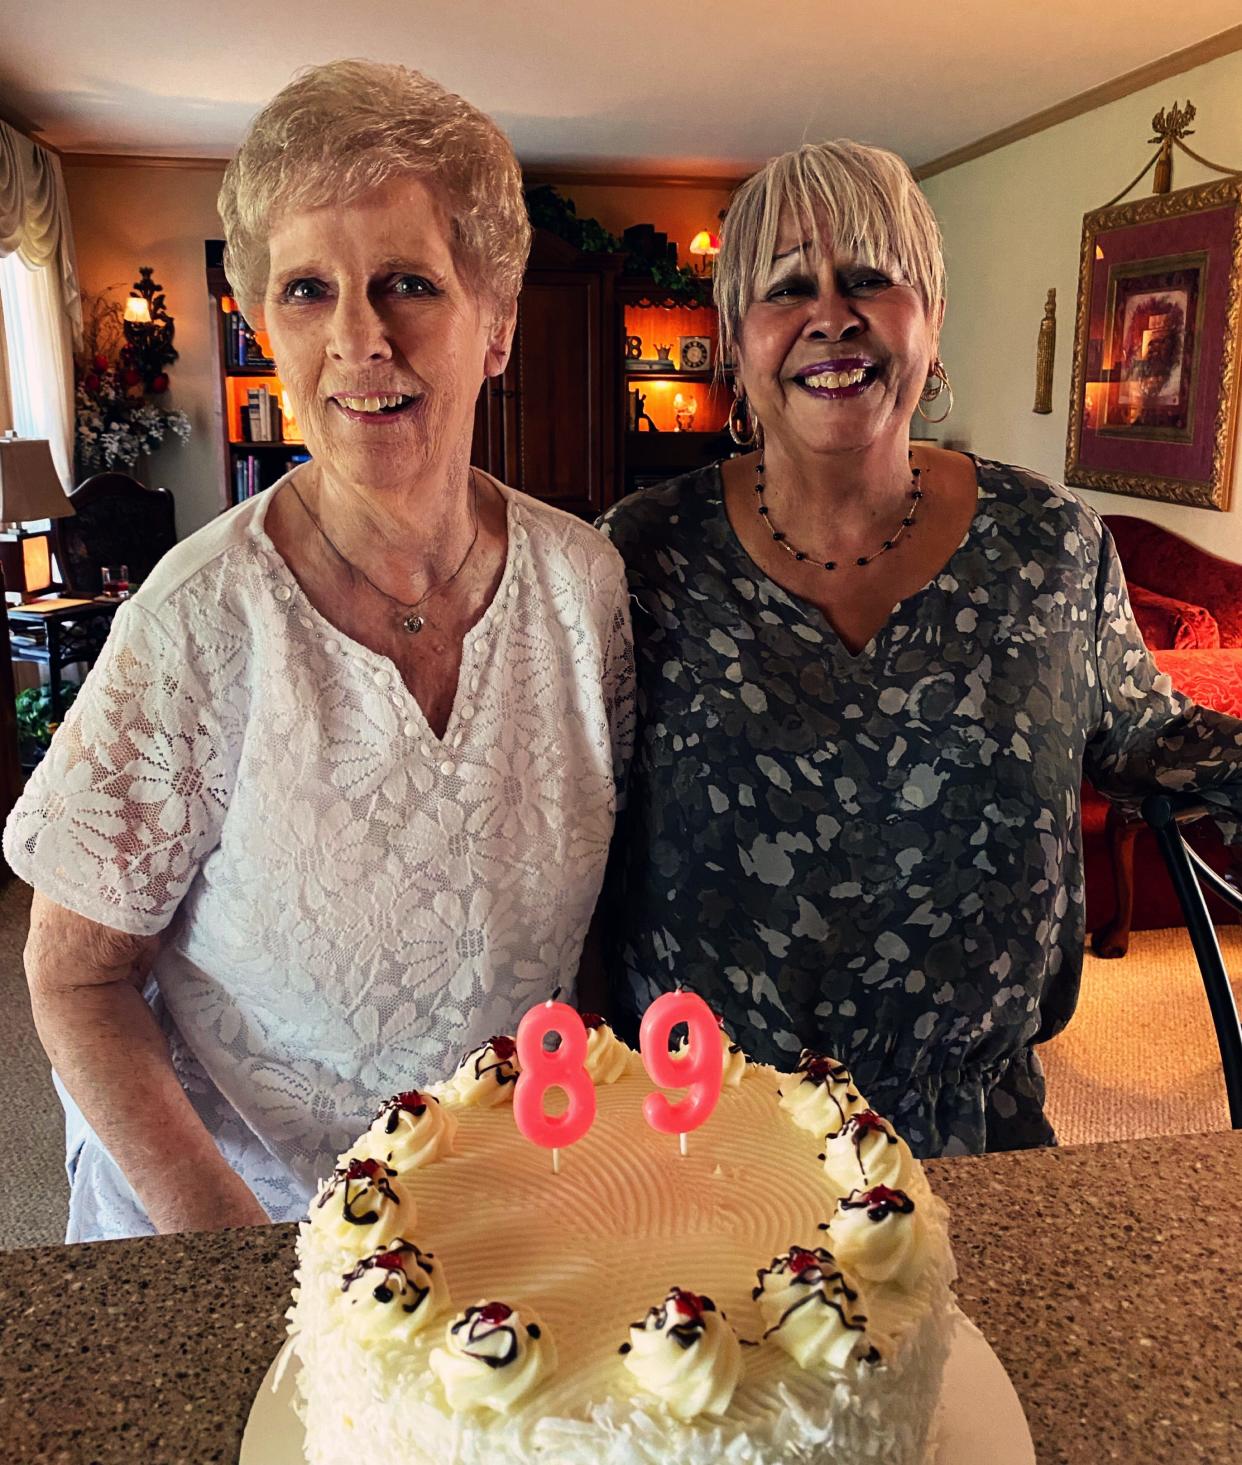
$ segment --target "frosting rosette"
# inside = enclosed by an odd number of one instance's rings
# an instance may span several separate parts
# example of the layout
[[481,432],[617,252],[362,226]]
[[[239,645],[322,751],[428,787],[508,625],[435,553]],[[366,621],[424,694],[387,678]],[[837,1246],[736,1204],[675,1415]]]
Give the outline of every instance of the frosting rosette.
[[927,1266],[925,1225],[913,1199],[903,1191],[876,1184],[868,1190],[857,1190],[838,1200],[837,1208],[827,1229],[831,1250],[841,1263],[865,1282],[892,1283],[907,1289],[914,1285]]
[[804,1049],[793,1072],[782,1079],[779,1089],[781,1106],[788,1111],[798,1126],[822,1137],[837,1134],[852,1115],[867,1110],[869,1106],[857,1090],[849,1070],[832,1058],[809,1049]]
[[880,1185],[899,1190],[907,1183],[914,1161],[908,1145],[896,1133],[889,1121],[869,1109],[850,1116],[838,1133],[828,1137],[824,1158],[825,1170],[845,1194],[857,1188],[869,1188]]
[[489,1107],[512,1102],[516,1081],[520,1071],[515,1040],[507,1035],[497,1035],[464,1056],[453,1076],[440,1088],[440,1096],[445,1103],[463,1107]]
[[311,1206],[309,1217],[310,1236],[315,1245],[338,1249],[355,1255],[384,1249],[402,1235],[408,1235],[414,1230],[417,1214],[414,1198],[398,1179],[394,1168],[373,1157],[355,1157],[336,1169]]
[[742,1373],[741,1349],[733,1330],[710,1298],[673,1288],[660,1306],[653,1307],[643,1319],[629,1327],[629,1341],[621,1349],[626,1366],[643,1390],[657,1397],[671,1414],[684,1422],[701,1414],[720,1415],[727,1409]]
[[450,1304],[442,1272],[431,1254],[422,1252],[415,1244],[399,1237],[387,1247],[363,1258],[342,1277],[337,1309],[351,1336],[365,1344],[391,1343],[405,1345]]
[[[736,1087],[740,1085],[745,1074],[748,1062],[745,1052],[739,1044],[735,1043],[724,1027],[723,1020],[717,1013],[717,1020],[720,1024],[721,1030],[722,1060],[722,1087]],[[674,1058],[684,1058],[689,1050],[689,1038],[682,1038],[673,1053]]]
[[447,1323],[444,1346],[431,1350],[429,1365],[441,1381],[449,1407],[456,1412],[480,1406],[504,1414],[556,1367],[555,1347],[542,1325],[533,1320],[524,1322],[516,1310],[504,1302],[484,1301],[466,1309]]
[[617,1036],[611,1026],[599,1014],[587,1013],[581,1016],[587,1032],[587,1047],[583,1067],[595,1085],[610,1085],[620,1080],[627,1073],[634,1051]]
[[417,1090],[409,1090],[393,1096],[382,1105],[368,1129],[349,1153],[347,1158],[372,1156],[381,1159],[401,1174],[453,1153],[458,1120],[435,1095]]
[[823,1374],[843,1370],[854,1361],[877,1362],[878,1356],[866,1336],[867,1317],[859,1307],[859,1292],[828,1250],[793,1247],[758,1273],[758,1283],[753,1292],[766,1326],[765,1339],[772,1338],[806,1370]]

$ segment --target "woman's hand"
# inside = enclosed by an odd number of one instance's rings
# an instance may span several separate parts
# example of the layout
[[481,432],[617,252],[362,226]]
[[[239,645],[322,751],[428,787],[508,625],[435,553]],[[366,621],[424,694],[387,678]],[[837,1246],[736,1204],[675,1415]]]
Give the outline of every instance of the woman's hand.
[[177,1079],[162,1032],[141,993],[159,947],[159,938],[129,935],[75,914],[35,892],[25,958],[34,1022],[49,1059],[90,1125],[129,1182],[159,1232],[208,1229],[266,1223],[268,1219],[252,1192],[223,1158]]

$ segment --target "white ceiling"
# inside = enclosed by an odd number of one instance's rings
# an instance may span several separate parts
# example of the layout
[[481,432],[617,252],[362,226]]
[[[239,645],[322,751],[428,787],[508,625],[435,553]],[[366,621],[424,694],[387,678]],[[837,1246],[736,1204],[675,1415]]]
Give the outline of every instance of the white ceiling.
[[892,146],[916,166],[1232,26],[1240,19],[1236,0],[943,0],[938,6],[906,0],[665,0],[443,0],[436,5],[396,0],[382,6],[354,0],[160,0],[0,0],[0,111],[66,151],[224,157],[235,147],[250,116],[302,65],[343,56],[369,56],[414,65],[473,100],[505,126],[525,164],[737,175],[806,137],[852,136]]

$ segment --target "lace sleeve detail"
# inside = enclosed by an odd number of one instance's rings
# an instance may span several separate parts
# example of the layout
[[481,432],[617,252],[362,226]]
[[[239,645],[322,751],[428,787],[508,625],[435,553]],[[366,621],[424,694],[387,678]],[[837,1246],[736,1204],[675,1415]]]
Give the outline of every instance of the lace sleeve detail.
[[635,663],[627,581],[622,573],[610,614],[604,653],[603,676],[605,707],[611,736],[617,809],[624,809],[626,786],[635,730]]
[[177,643],[147,610],[132,602],[121,608],[102,655],[9,818],[4,835],[4,853],[14,872],[46,896],[88,918],[132,934],[152,935],[167,926],[204,858],[216,844],[232,788],[240,736],[228,737],[229,710],[208,692],[192,664],[188,647]]

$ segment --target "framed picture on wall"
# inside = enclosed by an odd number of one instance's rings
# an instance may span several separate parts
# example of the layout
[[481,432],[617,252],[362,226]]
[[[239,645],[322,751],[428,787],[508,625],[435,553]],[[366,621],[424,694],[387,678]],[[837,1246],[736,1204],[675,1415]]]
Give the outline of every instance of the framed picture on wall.
[[1066,461],[1068,484],[1219,510],[1227,510],[1238,421],[1239,377],[1239,328],[1242,317],[1242,176],[1099,209],[1084,216]]

